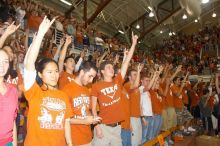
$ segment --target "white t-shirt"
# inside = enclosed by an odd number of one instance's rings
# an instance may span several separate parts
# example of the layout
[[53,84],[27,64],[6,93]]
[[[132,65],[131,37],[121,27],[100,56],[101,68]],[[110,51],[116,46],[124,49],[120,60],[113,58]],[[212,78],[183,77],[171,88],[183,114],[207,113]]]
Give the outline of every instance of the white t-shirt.
[[97,45],[103,46],[104,41],[103,40],[103,39],[99,37],[95,37],[96,46]]
[[152,106],[150,94],[148,91],[144,92],[144,87],[142,86],[139,87],[141,98],[140,98],[141,114],[143,116],[153,116]]

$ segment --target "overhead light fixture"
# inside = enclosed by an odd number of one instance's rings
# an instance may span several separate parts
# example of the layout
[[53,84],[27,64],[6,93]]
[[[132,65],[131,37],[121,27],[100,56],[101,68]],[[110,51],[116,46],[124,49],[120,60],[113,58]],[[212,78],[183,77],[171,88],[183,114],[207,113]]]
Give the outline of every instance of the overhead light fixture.
[[174,32],[171,34],[176,35],[176,33]]
[[205,4],[209,2],[209,0],[202,0],[202,3]]
[[154,15],[155,14],[151,11],[149,14],[149,17],[153,17]]
[[163,32],[161,29],[160,33],[162,34]]
[[140,44],[141,42],[142,41],[137,42]]
[[213,12],[212,17],[216,17],[216,14],[217,13]]
[[138,23],[136,26],[136,29],[140,29],[140,25]]
[[172,32],[169,32],[169,36],[172,36]]
[[193,21],[196,23],[199,21],[196,19]]
[[152,12],[152,7],[148,6],[148,10],[149,8]]
[[182,19],[187,19],[187,15],[185,13],[182,17]]
[[124,34],[124,32],[122,30],[118,30],[119,33]]
[[65,0],[59,0],[62,2],[66,4],[67,5],[71,6],[72,4],[69,2]]

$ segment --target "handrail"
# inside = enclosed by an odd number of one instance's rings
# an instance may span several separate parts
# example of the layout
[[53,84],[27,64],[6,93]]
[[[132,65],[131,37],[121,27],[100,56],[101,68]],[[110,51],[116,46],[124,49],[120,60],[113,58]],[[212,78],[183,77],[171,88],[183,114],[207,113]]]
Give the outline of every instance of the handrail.
[[179,129],[180,127],[181,126],[177,126],[172,128],[171,128],[168,130],[162,133],[156,137],[149,141],[143,144],[142,146],[152,146],[158,143],[159,141],[159,137],[161,137],[162,135],[163,139],[168,136],[173,132]]

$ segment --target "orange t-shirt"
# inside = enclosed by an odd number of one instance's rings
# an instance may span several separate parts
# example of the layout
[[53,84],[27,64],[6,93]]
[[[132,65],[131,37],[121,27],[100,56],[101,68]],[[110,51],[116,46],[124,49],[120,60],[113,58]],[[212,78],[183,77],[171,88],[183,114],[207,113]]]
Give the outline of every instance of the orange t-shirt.
[[[167,101],[165,96],[162,96],[162,107],[163,109],[167,108]],[[160,83],[160,88],[158,89],[162,92],[164,92],[166,88],[166,83]]]
[[73,82],[73,81],[75,77],[75,75],[74,74],[70,74],[65,71],[63,71],[62,73],[61,71],[60,77],[58,82],[59,88],[59,89],[63,89],[64,86],[72,82]]
[[170,88],[171,88],[172,94],[174,97],[174,107],[178,109],[182,109],[184,107],[182,94],[178,97],[175,97],[174,95],[175,93],[179,93],[180,89],[181,88],[175,85],[173,83]]
[[154,115],[161,115],[162,113],[163,108],[161,107],[163,106],[162,103],[162,97],[159,96],[157,92],[151,89],[149,91],[151,99],[152,104],[152,108]]
[[[79,85],[74,81],[65,86],[62,90],[63,91],[67,94],[70,100],[73,111],[74,117],[82,119],[91,114],[89,110],[90,108],[90,94],[88,88]],[[90,143],[92,140],[92,134],[90,125],[74,124],[71,125],[72,137],[73,145],[84,145]]]
[[65,119],[69,118],[72,116],[72,112],[69,100],[66,94],[63,92],[59,90],[47,90],[45,91],[41,89],[39,85],[35,82],[29,90],[24,92],[26,98],[28,102],[29,106],[27,122],[27,135],[24,144],[24,146],[62,146],[66,145],[64,128],[65,126]]
[[129,95],[130,99],[130,109],[131,117],[140,117],[141,113],[140,115],[140,93],[139,88],[135,89],[130,89],[130,82],[129,82],[125,84],[124,87],[127,91]]
[[123,88],[122,95],[122,108],[124,112],[125,118],[123,122],[121,123],[121,127],[124,129],[130,129],[130,107],[129,96],[126,90]]
[[191,92],[191,98],[192,96],[191,101],[191,107],[196,107],[199,103],[199,99],[200,101],[198,94],[194,91]]
[[214,105],[214,99],[215,97],[214,96],[210,96],[210,98],[207,103],[207,105],[213,109]]
[[38,30],[39,26],[41,23],[43,19],[42,18],[38,16],[34,16],[30,15],[28,18],[28,25],[29,29],[36,30]]
[[119,122],[124,120],[123,110],[121,106],[121,100],[122,88],[123,80],[121,75],[120,73],[112,80],[114,81],[110,82],[101,81],[93,85],[92,88],[91,95],[97,97],[99,105],[100,111],[99,115],[102,119],[102,123],[105,124],[111,124]]
[[185,104],[189,104],[189,102],[186,88],[183,88],[182,92],[183,102]]

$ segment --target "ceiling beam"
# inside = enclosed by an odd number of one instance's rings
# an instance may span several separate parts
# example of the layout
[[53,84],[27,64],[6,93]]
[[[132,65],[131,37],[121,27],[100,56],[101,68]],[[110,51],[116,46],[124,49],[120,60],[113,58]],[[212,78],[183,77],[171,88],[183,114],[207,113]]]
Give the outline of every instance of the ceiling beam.
[[153,26],[142,33],[140,34],[142,35],[140,35],[138,40],[142,40],[146,34],[148,34],[150,32],[165,21],[166,20],[178,11],[181,10],[181,7],[178,7],[178,8],[174,10],[169,14],[167,16],[160,20],[159,21],[157,24],[153,25]]
[[78,0],[74,3],[76,4],[73,4],[70,8],[70,9],[65,12],[65,16],[67,17],[71,14],[72,10],[73,12],[76,8],[77,7],[85,0]]
[[174,9],[170,10],[160,7],[157,8],[166,12],[170,13],[170,12]]
[[94,20],[103,9],[113,0],[104,0],[102,1],[101,1],[96,10],[92,15],[87,21],[86,23],[89,24],[93,22]]
[[87,0],[84,0],[84,13],[83,17],[84,15],[83,19],[84,17],[84,23],[85,21],[84,27],[87,28]]

